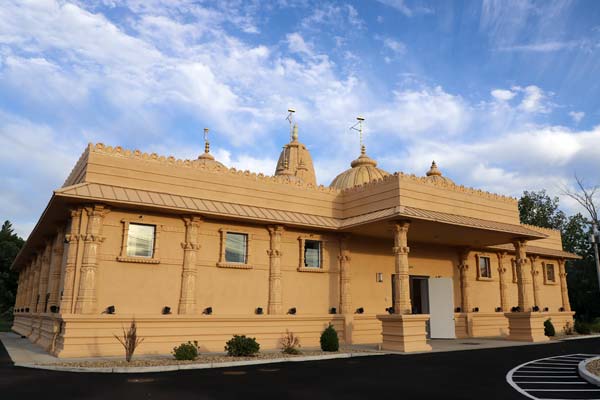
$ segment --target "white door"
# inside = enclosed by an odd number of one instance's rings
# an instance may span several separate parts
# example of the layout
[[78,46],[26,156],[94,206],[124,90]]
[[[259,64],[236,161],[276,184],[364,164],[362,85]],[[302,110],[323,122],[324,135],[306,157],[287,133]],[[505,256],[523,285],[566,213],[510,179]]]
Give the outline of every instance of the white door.
[[444,338],[446,339],[455,338],[454,307],[453,282],[451,278],[428,278],[429,294],[430,324],[430,334],[431,338]]

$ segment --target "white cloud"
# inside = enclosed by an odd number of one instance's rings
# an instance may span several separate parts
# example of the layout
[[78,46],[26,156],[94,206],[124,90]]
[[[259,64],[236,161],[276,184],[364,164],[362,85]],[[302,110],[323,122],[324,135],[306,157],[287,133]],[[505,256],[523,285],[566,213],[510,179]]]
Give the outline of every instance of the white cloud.
[[431,8],[420,6],[408,6],[404,0],[376,0],[379,2],[395,9],[403,14],[407,17],[412,17],[417,15],[428,14],[434,13]]
[[569,111],[569,115],[577,125],[584,117],[585,115],[585,112],[578,111],[580,112],[575,111],[571,111],[570,113]]
[[548,96],[547,93],[537,86],[533,85],[530,85],[524,88],[518,87],[514,87],[511,89],[520,91],[524,94],[521,102],[518,108],[529,113],[546,113],[550,111],[551,105],[546,102]]
[[496,99],[502,101],[508,101],[512,99],[516,94],[515,92],[509,90],[501,89],[495,89],[491,91],[491,95]]
[[552,41],[548,42],[537,43],[527,44],[506,46],[498,48],[499,51],[511,52],[551,52],[579,47],[583,44],[579,41],[566,41],[562,42],[558,41]]
[[376,36],[376,39],[382,41],[385,48],[391,50],[394,54],[399,55],[403,55],[406,51],[406,45],[402,42],[390,37],[386,36]]

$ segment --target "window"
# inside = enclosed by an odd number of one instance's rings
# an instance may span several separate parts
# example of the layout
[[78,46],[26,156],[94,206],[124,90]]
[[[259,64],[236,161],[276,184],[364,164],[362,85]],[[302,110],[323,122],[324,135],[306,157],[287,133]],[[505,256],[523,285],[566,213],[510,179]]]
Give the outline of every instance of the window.
[[248,236],[247,234],[227,232],[226,234],[225,247],[225,262],[230,263],[236,263],[247,264],[247,252]]
[[304,267],[313,268],[321,268],[321,242],[313,240],[305,240],[304,245]]
[[554,264],[545,264],[545,282],[548,284],[554,283],[556,282],[555,275],[555,268]]
[[127,257],[135,257],[152,258],[154,252],[155,226],[129,223],[127,234],[127,248],[126,253]]
[[159,254],[159,236],[161,231],[162,225],[146,219],[144,215],[134,219],[122,219],[123,227],[123,231],[120,256],[116,257],[118,261],[125,262],[156,264],[160,263]]
[[490,279],[492,278],[491,271],[490,257],[479,256],[478,259],[479,259],[478,263],[479,265],[478,272],[478,276],[479,278]]
[[220,237],[220,249],[219,260],[216,265],[219,267],[225,268],[246,269],[252,269],[251,260],[250,241],[253,237],[249,233],[229,231],[223,228],[219,229]]

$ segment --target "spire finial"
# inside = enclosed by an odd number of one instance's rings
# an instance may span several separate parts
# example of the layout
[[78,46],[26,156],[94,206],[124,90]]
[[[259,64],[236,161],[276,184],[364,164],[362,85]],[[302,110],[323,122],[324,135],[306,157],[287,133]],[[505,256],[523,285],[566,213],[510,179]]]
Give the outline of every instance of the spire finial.
[[442,172],[439,169],[435,161],[432,161],[432,163],[430,169],[426,174],[426,176],[442,176]]
[[293,127],[292,136],[291,135],[292,141],[297,141],[298,139],[298,125],[295,123]]
[[361,116],[356,117],[356,118],[358,122],[349,129],[357,131],[359,132],[359,139],[361,151],[361,155],[366,153],[366,147],[364,146],[363,139],[363,122],[365,118]]
[[295,111],[292,107],[288,109],[288,114],[286,118],[288,121],[290,125],[290,134],[292,142],[294,139],[294,133],[296,133],[296,139],[297,137],[297,128],[295,123],[294,125],[294,117]]
[[205,153],[209,153],[210,151],[210,144],[208,139],[209,129],[210,128],[204,128],[204,133],[205,149]]

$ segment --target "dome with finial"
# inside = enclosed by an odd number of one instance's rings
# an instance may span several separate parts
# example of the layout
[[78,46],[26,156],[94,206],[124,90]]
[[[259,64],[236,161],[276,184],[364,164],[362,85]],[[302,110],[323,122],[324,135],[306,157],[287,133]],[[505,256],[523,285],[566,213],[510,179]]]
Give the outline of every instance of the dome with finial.
[[316,180],[316,176],[311,155],[305,145],[298,141],[298,127],[296,123],[293,126],[290,143],[286,144],[283,148],[278,160],[275,173],[276,176],[286,176],[293,180],[298,180],[308,184],[317,185]]
[[210,152],[210,144],[208,140],[208,128],[204,128],[205,148],[205,152],[198,157],[198,162],[202,165],[210,169],[228,169],[225,165],[215,160],[214,156]]
[[364,144],[361,148],[361,153],[359,157],[351,162],[351,168],[341,173],[334,179],[329,187],[341,190],[364,184],[373,181],[381,179],[391,174],[377,167],[377,162],[369,157],[367,156]]
[[455,183],[450,179],[446,177],[442,176],[442,172],[441,171],[438,167],[435,161],[433,161],[430,168],[426,173],[427,179],[434,182],[443,182],[453,184]]

